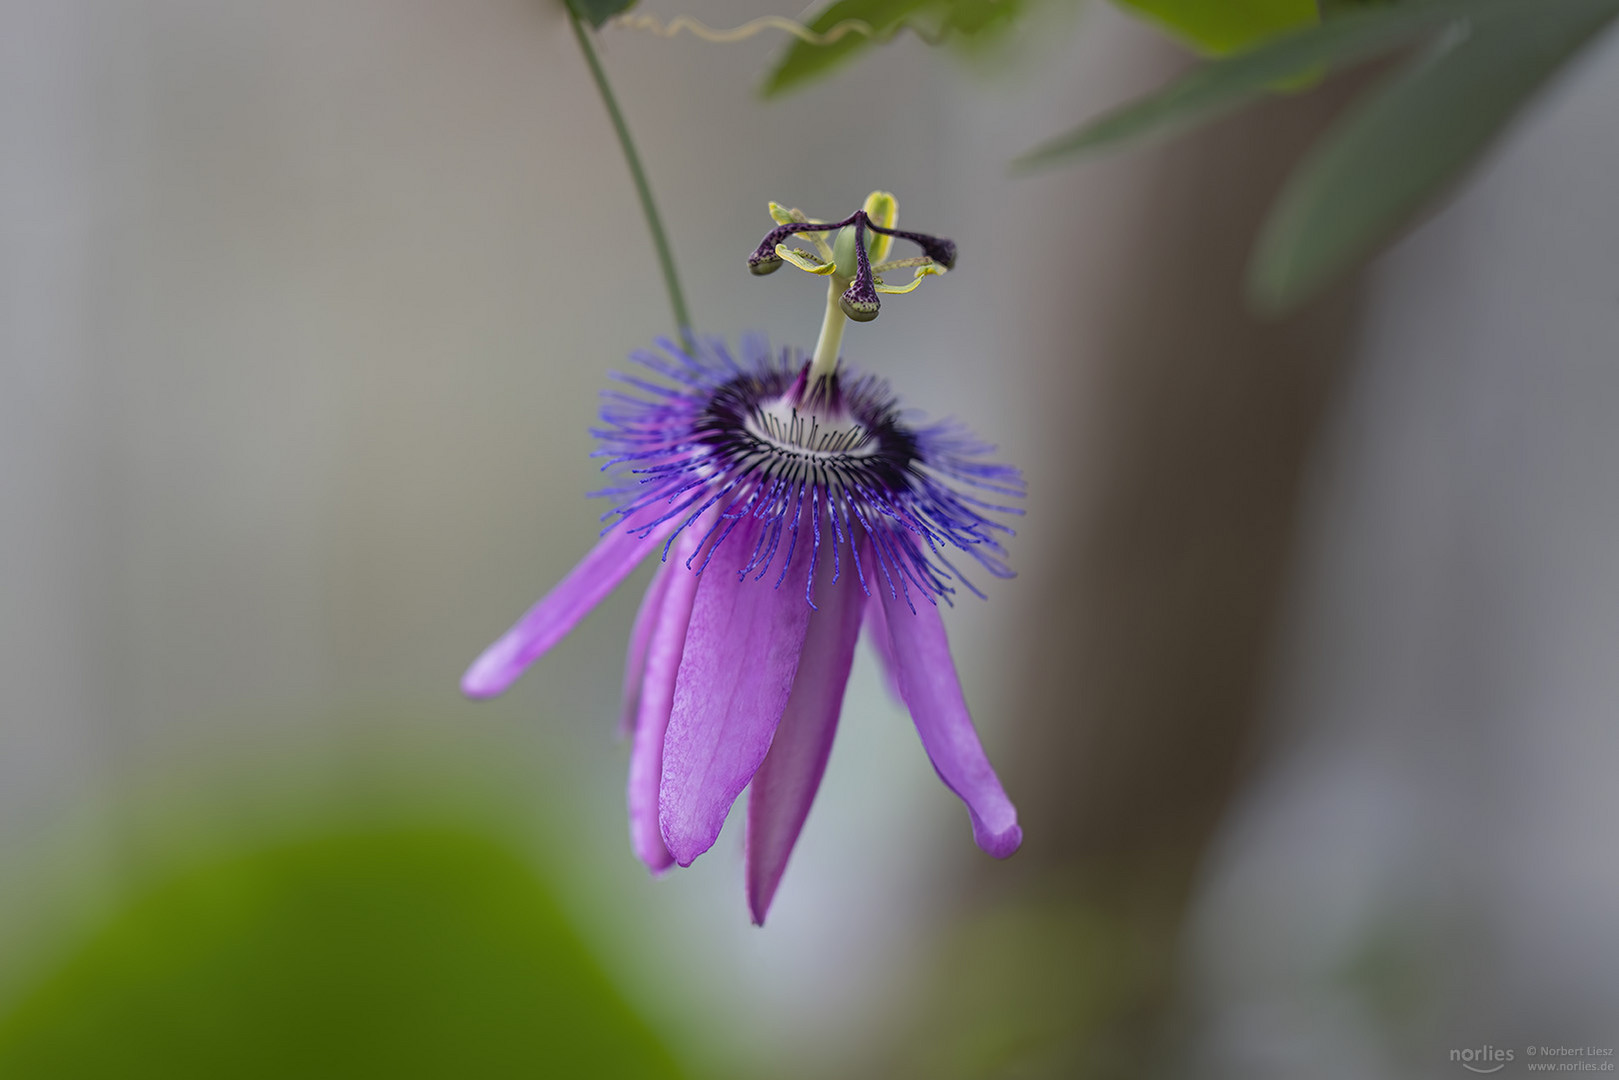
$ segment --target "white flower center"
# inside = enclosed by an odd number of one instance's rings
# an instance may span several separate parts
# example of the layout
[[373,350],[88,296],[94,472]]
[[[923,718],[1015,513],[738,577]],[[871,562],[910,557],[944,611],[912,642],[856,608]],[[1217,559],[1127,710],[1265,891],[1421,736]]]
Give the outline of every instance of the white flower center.
[[844,413],[830,414],[826,411],[796,407],[785,396],[759,405],[747,418],[746,428],[755,438],[784,452],[815,457],[867,457],[877,452],[879,445],[869,429]]

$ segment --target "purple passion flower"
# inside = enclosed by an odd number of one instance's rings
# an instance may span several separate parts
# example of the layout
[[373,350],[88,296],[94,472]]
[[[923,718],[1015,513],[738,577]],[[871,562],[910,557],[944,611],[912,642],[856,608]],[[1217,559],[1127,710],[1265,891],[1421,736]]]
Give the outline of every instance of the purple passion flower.
[[[655,873],[690,863],[714,844],[734,801],[751,784],[746,835],[746,890],[753,921],[762,924],[825,770],[857,641],[864,628],[942,781],[966,803],[977,845],[996,858],[1009,857],[1022,842],[1016,812],[984,754],[965,703],[938,608],[962,587],[979,594],[951,561],[965,554],[994,577],[1009,577],[1000,540],[1011,531],[988,515],[1020,513],[1002,503],[1024,493],[1018,470],[983,460],[991,450],[952,423],[907,424],[885,382],[844,368],[836,352],[845,315],[876,311],[876,293],[905,291],[955,257],[950,242],[894,231],[893,197],[878,193],[851,219],[826,226],[772,205],[776,218],[798,229],[776,229],[761,250],[831,279],[821,345],[812,358],[748,338],[735,356],[717,339],[632,356],[649,375],[619,376],[632,393],[606,392],[597,435],[618,502],[595,550],[469,668],[461,688],[475,699],[500,694],[650,555],[659,563],[633,625],[625,670],[621,726],[633,739],[627,792],[634,853]],[[886,245],[894,234],[921,243],[925,258],[882,263]],[[909,286],[888,288],[877,273],[897,265],[918,268]],[[816,244],[820,257],[778,243],[795,232]],[[819,234],[840,230],[833,246]]]

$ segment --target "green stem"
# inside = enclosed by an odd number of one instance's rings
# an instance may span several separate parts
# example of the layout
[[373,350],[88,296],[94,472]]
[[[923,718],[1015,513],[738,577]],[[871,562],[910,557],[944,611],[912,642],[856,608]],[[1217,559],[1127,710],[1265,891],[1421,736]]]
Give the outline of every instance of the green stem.
[[842,310],[840,302],[842,292],[848,287],[849,279],[833,274],[828,286],[827,306],[820,334],[807,377],[808,386],[813,387],[818,379],[831,376],[836,370],[840,352],[841,341],[847,318]]
[[570,22],[617,135],[636,189],[656,251],[676,324],[678,336],[689,344],[692,325],[676,270],[670,246],[647,178],[628,128],[598,57],[579,18],[568,4]]

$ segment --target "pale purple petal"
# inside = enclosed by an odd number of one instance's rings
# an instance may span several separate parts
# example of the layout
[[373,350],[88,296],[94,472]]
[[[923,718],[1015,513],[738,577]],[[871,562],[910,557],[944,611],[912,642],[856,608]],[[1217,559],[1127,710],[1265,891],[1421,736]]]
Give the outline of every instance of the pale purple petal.
[[756,548],[757,532],[751,522],[736,528],[714,553],[701,577],[676,686],[674,705],[665,742],[659,816],[665,843],[678,864],[685,867],[714,843],[732,804],[763,761],[791,690],[811,610],[804,597],[803,578],[792,572],[779,588],[773,572],[761,581],[753,571],[740,580]]
[[1015,810],[984,754],[965,703],[938,607],[917,596],[913,613],[903,593],[898,598],[882,592],[902,690],[926,752],[944,783],[967,804],[977,845],[997,859],[1011,855],[1022,842]]
[[520,619],[510,630],[480,655],[463,676],[461,690],[469,698],[488,698],[504,692],[534,660],[555,645],[650,553],[664,542],[668,530],[642,538],[617,528],[602,538],[586,558]]
[[866,637],[877,654],[885,685],[894,699],[903,705],[904,699],[897,670],[892,640],[879,590],[875,589],[865,602],[865,627]]
[[673,700],[676,676],[679,669],[699,578],[684,565],[694,545],[679,543],[659,574],[665,583],[652,626],[638,699],[627,791],[632,850],[655,874],[669,867],[673,861],[663,841],[658,816],[659,790],[662,776],[664,744]]
[[819,609],[811,614],[792,691],[765,760],[754,775],[749,791],[745,877],[749,905],[754,924],[762,925],[823,775],[835,734],[866,599],[856,578],[848,574],[832,585],[829,565],[822,565],[815,592]]
[[659,565],[644,595],[633,625],[627,652],[621,696],[621,710],[618,731],[621,738],[633,733],[639,705],[647,652],[668,583],[670,565],[664,563]]

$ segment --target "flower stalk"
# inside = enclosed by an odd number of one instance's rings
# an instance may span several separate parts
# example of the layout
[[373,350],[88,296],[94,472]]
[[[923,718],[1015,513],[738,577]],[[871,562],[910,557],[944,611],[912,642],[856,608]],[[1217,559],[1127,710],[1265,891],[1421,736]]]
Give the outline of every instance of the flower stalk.
[[670,245],[648,180],[633,140],[601,63],[580,18],[568,4],[568,16],[575,35],[618,138],[642,208],[657,256],[679,338],[689,345],[692,341],[692,323],[677,273]]

